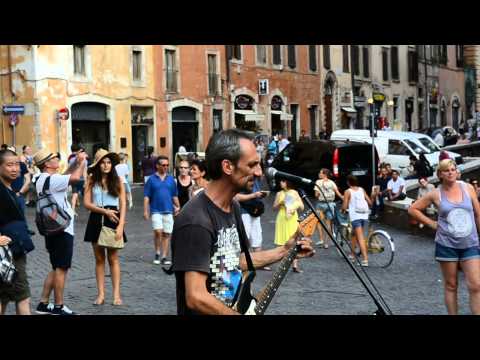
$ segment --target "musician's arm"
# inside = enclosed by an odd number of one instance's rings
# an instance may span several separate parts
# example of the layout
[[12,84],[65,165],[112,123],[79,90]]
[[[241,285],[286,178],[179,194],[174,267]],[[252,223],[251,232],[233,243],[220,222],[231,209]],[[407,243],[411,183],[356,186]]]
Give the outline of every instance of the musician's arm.
[[189,271],[184,273],[185,279],[186,303],[188,308],[200,314],[213,315],[240,315],[239,313],[228,307],[208,292],[206,286],[207,278],[207,274],[199,272]]
[[[289,240],[285,245],[270,250],[266,250],[255,252],[251,252],[250,255],[251,256],[254,268],[262,268],[269,265],[277,262],[281,260],[286,256],[288,252],[297,242],[301,245],[301,250],[297,253],[297,258],[310,257],[314,255],[315,251],[314,251],[311,239],[307,238],[302,238],[296,232]],[[248,270],[246,259],[243,252],[240,257],[240,266],[242,271]],[[297,237],[302,239],[297,241],[296,239]]]
[[[274,249],[255,252],[251,252],[250,255],[251,256],[254,268],[261,268],[277,262],[279,261],[287,254],[288,250],[285,246],[281,246]],[[244,253],[242,253],[240,259],[240,266],[242,271],[248,270],[246,259]]]

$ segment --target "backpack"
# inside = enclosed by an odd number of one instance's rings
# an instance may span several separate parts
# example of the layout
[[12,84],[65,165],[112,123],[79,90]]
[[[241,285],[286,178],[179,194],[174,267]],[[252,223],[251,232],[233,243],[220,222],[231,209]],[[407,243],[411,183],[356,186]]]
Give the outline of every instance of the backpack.
[[36,205],[36,213],[35,220],[39,233],[44,236],[51,236],[56,235],[62,232],[70,225],[71,217],[57,202],[50,191],[50,175],[45,181],[42,191],[39,195]]
[[362,190],[360,187],[361,191],[353,192],[352,193],[353,202],[354,200],[353,207],[355,212],[359,214],[364,214],[369,212],[369,207],[367,201],[365,200],[363,188]]

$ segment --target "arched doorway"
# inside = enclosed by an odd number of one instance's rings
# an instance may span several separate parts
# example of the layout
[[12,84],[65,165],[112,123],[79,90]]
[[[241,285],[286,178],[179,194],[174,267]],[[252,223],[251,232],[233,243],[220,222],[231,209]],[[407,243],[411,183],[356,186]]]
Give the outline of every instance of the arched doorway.
[[442,127],[447,125],[447,107],[446,100],[444,99],[441,100],[440,111],[440,117],[441,125]]
[[193,152],[197,151],[198,133],[198,128],[197,111],[195,108],[184,106],[173,108],[172,113],[172,150],[173,160],[180,146],[184,146],[188,152]]
[[282,135],[286,137],[288,136],[288,132],[281,119],[283,101],[281,97],[276,95],[271,98],[271,123],[272,135],[281,133]]
[[324,99],[325,121],[325,130],[328,137],[332,133],[333,125],[332,120],[333,122],[333,98],[335,86],[336,79],[333,73],[329,72],[326,77],[325,81],[324,90]]
[[234,119],[235,127],[242,130],[250,131],[254,132],[258,130],[258,126],[256,122],[249,120],[248,116],[255,114],[254,107],[255,102],[254,98],[245,94],[241,94],[235,97],[234,106]]
[[72,143],[77,144],[82,144],[92,160],[98,148],[104,148],[108,150],[110,145],[110,120],[107,115],[108,111],[108,106],[104,104],[95,102],[81,102],[72,105],[71,109],[72,117]]
[[460,103],[458,98],[456,96],[452,101],[452,127],[458,131],[459,123],[459,115]]

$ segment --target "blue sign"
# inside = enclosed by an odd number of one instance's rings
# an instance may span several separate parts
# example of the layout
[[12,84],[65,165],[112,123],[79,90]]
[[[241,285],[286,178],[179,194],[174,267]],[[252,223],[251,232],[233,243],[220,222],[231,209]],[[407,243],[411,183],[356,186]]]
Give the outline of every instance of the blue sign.
[[3,105],[3,111],[5,114],[12,113],[22,113],[23,115],[25,108],[25,106],[21,105]]

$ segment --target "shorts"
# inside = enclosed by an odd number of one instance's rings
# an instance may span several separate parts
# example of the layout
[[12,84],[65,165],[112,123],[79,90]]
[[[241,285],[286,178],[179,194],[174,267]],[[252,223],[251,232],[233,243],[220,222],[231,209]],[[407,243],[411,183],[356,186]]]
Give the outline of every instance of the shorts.
[[161,230],[165,233],[167,234],[171,234],[173,230],[173,215],[169,213],[170,214],[161,214],[155,213],[157,214],[152,214],[152,226],[153,230]]
[[74,237],[68,233],[63,232],[59,234],[54,236],[45,237],[46,248],[49,254],[50,262],[54,271],[57,268],[66,269],[70,269],[73,255],[73,241]]
[[260,217],[253,217],[248,214],[243,214],[241,215],[245,230],[250,243],[250,248],[261,248],[263,239],[262,236],[262,229],[261,224]]
[[361,227],[365,229],[366,228],[368,224],[368,220],[364,219],[358,219],[351,222],[352,226],[352,229],[357,229],[355,228]]
[[75,194],[79,194],[83,196],[84,192],[84,188],[85,182],[84,180],[81,180],[76,183],[72,185],[72,193]]
[[129,183],[130,182],[125,182],[124,184],[126,193],[129,194],[127,193],[131,193],[131,187]]
[[458,249],[444,246],[440,244],[436,243],[435,246],[435,259],[440,262],[454,262],[463,261],[480,258],[480,247],[476,246],[464,249]]
[[336,204],[333,202],[323,202],[319,201],[316,205],[316,209],[320,211],[325,215],[326,219],[331,220],[334,218]]
[[0,282],[0,299],[2,303],[11,302],[18,302],[22,301],[31,297],[29,282],[28,282],[26,270],[26,262],[27,264],[26,254],[12,260],[17,270],[14,281],[11,285],[6,285]]

